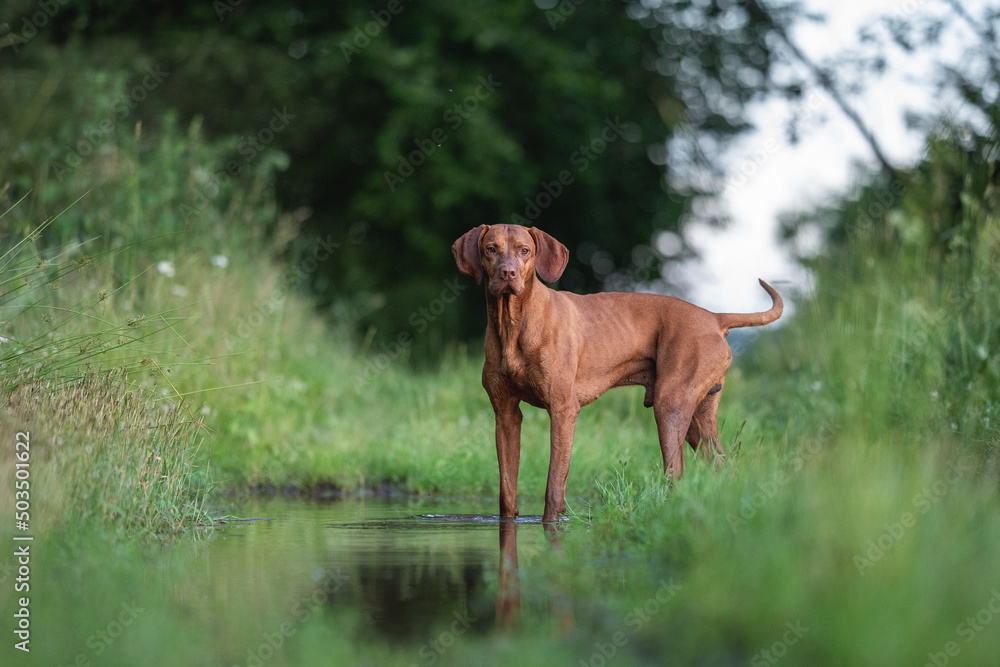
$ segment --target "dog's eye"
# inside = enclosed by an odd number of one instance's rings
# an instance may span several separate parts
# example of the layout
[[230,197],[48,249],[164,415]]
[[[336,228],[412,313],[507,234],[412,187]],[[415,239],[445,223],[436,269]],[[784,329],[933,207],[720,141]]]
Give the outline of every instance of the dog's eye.
[[492,255],[496,253],[496,249],[495,248],[491,246],[487,246],[485,249],[485,253],[489,255]]
[[528,256],[530,253],[530,249],[527,247],[522,247],[521,252],[522,256]]

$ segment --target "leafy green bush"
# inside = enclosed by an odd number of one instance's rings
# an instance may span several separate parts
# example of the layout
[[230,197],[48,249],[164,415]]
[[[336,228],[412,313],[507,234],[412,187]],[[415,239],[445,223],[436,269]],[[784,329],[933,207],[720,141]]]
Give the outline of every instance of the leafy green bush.
[[[141,125],[108,121],[123,98],[126,75],[87,70],[74,82],[75,96],[52,137],[34,137],[23,126],[3,133],[7,142],[19,128],[28,137],[3,154],[18,164],[0,190],[8,206],[0,218],[0,378],[6,407],[14,417],[4,425],[31,425],[50,440],[60,438],[60,447],[43,447],[44,470],[58,471],[42,482],[55,510],[47,515],[92,520],[130,532],[171,532],[206,521],[205,494],[210,482],[211,410],[200,397],[238,374],[237,383],[261,381],[266,363],[252,369],[228,362],[236,359],[255,366],[261,357],[252,349],[265,320],[279,321],[291,303],[298,318],[310,318],[308,303],[298,300],[276,261],[294,232],[295,216],[279,216],[273,194],[273,174],[286,160],[278,153],[264,153],[253,163],[226,173],[236,142],[205,142],[197,121],[183,129],[169,113],[144,135]],[[44,95],[45,80],[5,85],[37,86],[32,101]],[[255,326],[246,326],[247,315],[262,312],[266,294],[269,306]],[[38,122],[44,128],[52,119],[48,107]]]
[[[982,134],[946,123],[928,139],[927,158],[889,185],[877,178],[862,184],[843,206],[801,217],[786,228],[791,236],[809,225],[821,228],[828,238],[822,255],[809,261],[818,274],[817,294],[807,302],[803,326],[813,327],[813,336],[793,358],[802,363],[791,370],[808,382],[819,381],[840,363],[854,364],[853,372],[834,375],[854,379],[838,396],[875,424],[884,419],[920,431],[943,429],[961,434],[963,440],[993,447],[997,441],[997,412],[1000,408],[1000,236],[1000,192],[997,181],[998,140],[996,130]],[[836,333],[841,327],[854,327],[856,334],[849,337]],[[864,378],[882,378],[879,384],[866,390]],[[777,353],[767,361],[788,367]],[[829,343],[843,339],[843,349]]]

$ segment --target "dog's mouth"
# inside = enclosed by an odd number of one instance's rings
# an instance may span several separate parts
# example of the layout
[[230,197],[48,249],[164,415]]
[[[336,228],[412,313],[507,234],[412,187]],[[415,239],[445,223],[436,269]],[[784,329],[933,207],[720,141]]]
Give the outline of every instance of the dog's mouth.
[[490,292],[497,296],[503,296],[507,295],[520,296],[524,289],[523,283],[511,280],[494,280],[490,286]]

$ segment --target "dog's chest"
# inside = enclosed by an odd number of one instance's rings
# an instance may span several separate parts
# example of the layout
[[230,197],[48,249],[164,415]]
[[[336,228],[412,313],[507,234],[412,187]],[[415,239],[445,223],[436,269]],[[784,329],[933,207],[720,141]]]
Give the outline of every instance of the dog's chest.
[[516,355],[500,355],[493,363],[487,362],[484,375],[489,380],[485,383],[487,390],[491,393],[514,395],[533,406],[545,408],[549,405],[551,381],[546,372],[544,362]]

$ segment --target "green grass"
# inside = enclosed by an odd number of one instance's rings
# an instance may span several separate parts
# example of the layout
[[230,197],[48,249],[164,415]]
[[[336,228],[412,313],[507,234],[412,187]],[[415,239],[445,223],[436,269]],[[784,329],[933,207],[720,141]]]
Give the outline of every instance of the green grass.
[[[653,563],[672,553],[688,582],[676,618],[684,619],[675,639],[695,657],[714,645],[722,655],[750,658],[779,638],[785,623],[801,620],[811,630],[794,648],[796,664],[922,664],[953,640],[961,650],[960,664],[976,664],[997,653],[996,634],[987,630],[970,637],[959,625],[982,610],[1000,581],[991,575],[1000,558],[994,545],[1000,534],[996,477],[996,406],[994,325],[980,317],[997,303],[996,262],[981,264],[969,279],[976,288],[963,291],[958,280],[943,282],[951,267],[915,253],[883,254],[860,243],[849,252],[869,259],[860,274],[821,273],[818,292],[783,330],[762,338],[751,359],[728,383],[722,414],[748,418],[743,446],[719,475],[683,481],[667,501],[645,491],[640,477],[637,502],[604,502],[595,513],[595,529],[636,535],[621,555],[640,553]],[[986,237],[996,257],[996,234]]]
[[[205,435],[181,409],[168,403],[150,402],[142,393],[130,389],[124,371],[96,372],[81,380],[59,382],[49,379],[25,376],[5,401],[8,414],[0,433],[12,443],[18,430],[30,433],[34,528],[57,531],[81,524],[99,525],[128,537],[174,534],[209,521],[205,508],[207,479],[194,463],[199,448],[205,443]],[[14,457],[4,457],[3,473],[14,480]],[[5,500],[13,506],[13,486],[4,490]]]
[[[499,633],[466,638],[440,662],[597,664],[610,639],[622,632],[614,664],[749,664],[833,664],[923,664],[955,642],[954,664],[988,664],[1000,651],[994,625],[970,632],[967,617],[993,620],[988,605],[1000,582],[1000,517],[997,478],[1000,408],[1000,219],[991,207],[996,195],[979,177],[965,179],[963,226],[943,250],[931,234],[905,233],[896,245],[856,234],[813,263],[818,285],[781,328],[764,329],[732,368],[719,413],[728,460],[718,469],[690,452],[686,475],[670,490],[663,477],[654,421],[637,388],[615,390],[582,411],[576,433],[568,490],[571,518],[560,544],[522,574],[528,622],[516,639]],[[332,484],[349,493],[389,483],[425,496],[492,502],[498,492],[492,412],[480,381],[482,352],[455,347],[433,370],[415,371],[405,361],[360,354],[345,322],[320,317],[301,287],[284,281],[295,220],[277,213],[268,180],[279,159],[211,199],[196,217],[181,220],[170,202],[185,201],[225,148],[202,141],[197,124],[183,129],[167,118],[155,137],[120,130],[115,158],[75,170],[63,193],[48,187],[0,217],[0,379],[4,388],[0,438],[9,443],[20,429],[32,432],[32,495],[41,539],[39,594],[67,604],[46,604],[43,617],[68,638],[43,652],[54,663],[89,639],[93,617],[106,618],[135,591],[143,588],[150,619],[164,632],[127,635],[113,657],[130,665],[155,652],[165,664],[192,664],[206,654],[222,665],[256,637],[216,608],[188,608],[198,588],[197,526],[208,522],[207,502],[254,489]],[[414,647],[369,646],[318,622],[304,626],[293,647],[269,664],[312,664],[334,653],[356,663],[411,664]],[[525,406],[519,505],[523,514],[541,513],[548,460],[548,417]],[[921,184],[896,207],[911,217],[888,227],[910,229],[927,204]],[[64,211],[39,233],[24,219],[41,210]],[[2,449],[0,478],[13,479],[12,449]],[[0,506],[13,507],[13,487],[0,484]],[[163,234],[142,240],[144,216]],[[94,235],[74,239],[76,222]],[[354,613],[336,620],[354,628]]]

